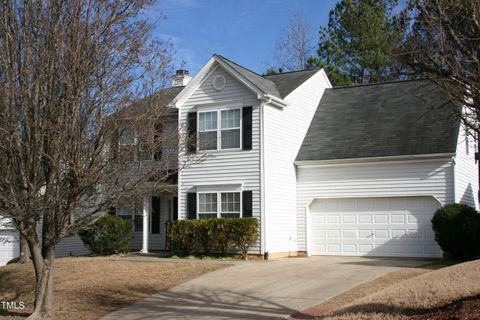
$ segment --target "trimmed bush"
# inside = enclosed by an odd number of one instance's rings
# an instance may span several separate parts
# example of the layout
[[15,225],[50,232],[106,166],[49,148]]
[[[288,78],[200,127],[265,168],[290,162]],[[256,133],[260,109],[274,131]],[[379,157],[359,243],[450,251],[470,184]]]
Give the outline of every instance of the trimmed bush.
[[224,255],[229,248],[240,252],[246,260],[249,247],[255,244],[258,238],[258,221],[254,218],[225,218],[221,219],[213,218],[212,219],[184,220],[174,221],[170,230],[170,234],[172,253],[176,255],[183,256],[191,254],[194,248],[200,250],[204,253],[208,253],[213,250]]
[[108,255],[128,252],[133,238],[133,223],[118,216],[110,215],[106,215],[102,217],[89,227],[83,231],[79,232],[80,237],[86,246],[94,253],[102,255]]
[[480,255],[480,214],[473,208],[467,205],[461,204],[450,204],[444,206],[436,211],[432,220],[432,227],[435,235],[435,239],[442,249],[445,252],[457,259],[469,259]]
[[196,242],[197,238],[195,236],[194,225],[188,222],[191,220],[179,220],[173,222],[171,226],[170,233],[170,237],[172,252],[177,255],[189,255],[192,251],[193,247]]
[[247,257],[249,247],[255,244],[258,238],[258,223],[257,219],[253,218],[246,218],[240,219],[235,223],[231,224],[231,240],[233,243],[234,247],[239,249],[241,253],[244,260],[246,260],[248,256]]

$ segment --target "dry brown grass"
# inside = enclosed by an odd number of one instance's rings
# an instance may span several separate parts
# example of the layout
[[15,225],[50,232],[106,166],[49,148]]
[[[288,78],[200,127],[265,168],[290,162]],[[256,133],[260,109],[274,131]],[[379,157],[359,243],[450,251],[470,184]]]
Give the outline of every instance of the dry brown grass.
[[407,319],[412,315],[425,313],[432,309],[465,298],[470,297],[480,294],[480,260],[477,260],[465,263],[422,274],[412,278],[390,286],[373,294],[357,299],[349,305],[318,318],[328,320],[361,320],[365,319],[374,320],[380,319],[391,320],[396,320]]
[[[158,262],[130,261],[100,257],[93,258],[65,258],[56,260],[55,276],[55,319],[96,319],[115,310],[140,300],[159,291],[164,290],[205,273],[227,266],[226,263],[185,261],[174,262],[164,261]],[[20,319],[33,309],[33,281],[34,277],[32,264],[18,265],[13,264],[0,268],[0,301],[25,301],[26,308],[15,313],[11,311],[2,310],[0,304],[0,319]]]

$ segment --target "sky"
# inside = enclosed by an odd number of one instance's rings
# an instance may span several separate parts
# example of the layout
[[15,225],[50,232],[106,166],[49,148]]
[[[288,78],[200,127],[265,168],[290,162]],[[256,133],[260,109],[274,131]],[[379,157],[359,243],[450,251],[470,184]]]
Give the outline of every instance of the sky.
[[160,0],[146,13],[156,18],[160,13],[166,18],[159,21],[155,29],[155,35],[163,39],[171,39],[175,47],[175,68],[179,68],[184,60],[184,67],[193,75],[208,61],[213,54],[219,54],[240,64],[260,74],[265,72],[271,62],[276,41],[279,37],[282,29],[287,25],[291,16],[298,13],[302,14],[310,27],[313,41],[312,45],[315,46],[318,40],[318,31],[320,26],[328,23],[328,14],[335,4],[336,0]]

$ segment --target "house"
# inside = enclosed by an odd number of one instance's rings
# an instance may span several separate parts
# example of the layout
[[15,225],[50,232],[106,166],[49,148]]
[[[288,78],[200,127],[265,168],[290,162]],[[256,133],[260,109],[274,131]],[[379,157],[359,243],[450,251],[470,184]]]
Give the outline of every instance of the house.
[[[180,220],[208,217],[257,217],[261,224],[260,242],[250,252],[273,257],[307,254],[395,256],[408,257],[439,257],[443,254],[434,239],[430,221],[436,209],[447,203],[462,202],[478,208],[478,171],[475,161],[476,143],[455,118],[461,110],[449,104],[446,95],[427,80],[401,81],[332,89],[324,70],[313,70],[261,76],[221,56],[214,55],[174,100],[179,112],[179,122],[185,124],[186,133],[195,134],[197,142],[190,152],[210,154],[205,161],[187,167],[179,173],[178,196]],[[186,155],[181,153],[179,159],[181,163]]]
[[[133,199],[117,207],[115,213],[135,221],[135,237],[132,247],[144,251],[165,249],[166,222],[178,219],[195,219],[219,217],[256,217],[260,223],[260,239],[250,253],[270,258],[300,255],[359,255],[417,257],[438,257],[443,254],[434,239],[430,219],[437,208],[448,203],[459,202],[468,204],[478,209],[478,170],[475,161],[476,143],[455,118],[461,110],[449,104],[444,93],[427,80],[402,81],[336,88],[332,88],[324,70],[310,70],[261,76],[219,55],[214,55],[192,79],[185,70],[177,72],[169,104],[182,137],[190,137],[186,148],[180,148],[178,155],[178,182],[172,182],[168,189],[140,199]],[[66,246],[74,254],[82,247],[77,238]],[[192,156],[203,160],[191,162]]]

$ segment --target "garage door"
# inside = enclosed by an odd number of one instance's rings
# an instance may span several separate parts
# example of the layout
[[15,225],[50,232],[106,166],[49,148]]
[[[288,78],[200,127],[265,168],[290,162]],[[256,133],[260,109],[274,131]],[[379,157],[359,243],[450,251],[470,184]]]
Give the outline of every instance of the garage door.
[[323,199],[315,200],[310,206],[309,233],[309,250],[312,254],[323,255],[343,255],[358,256],[362,255],[379,256],[422,257],[439,257],[443,254],[435,241],[430,222],[433,214],[441,205],[432,197],[393,197],[389,198],[359,198],[337,199]]
[[18,237],[16,231],[0,230],[0,266],[5,265],[7,262],[16,257],[19,256],[19,244]]

